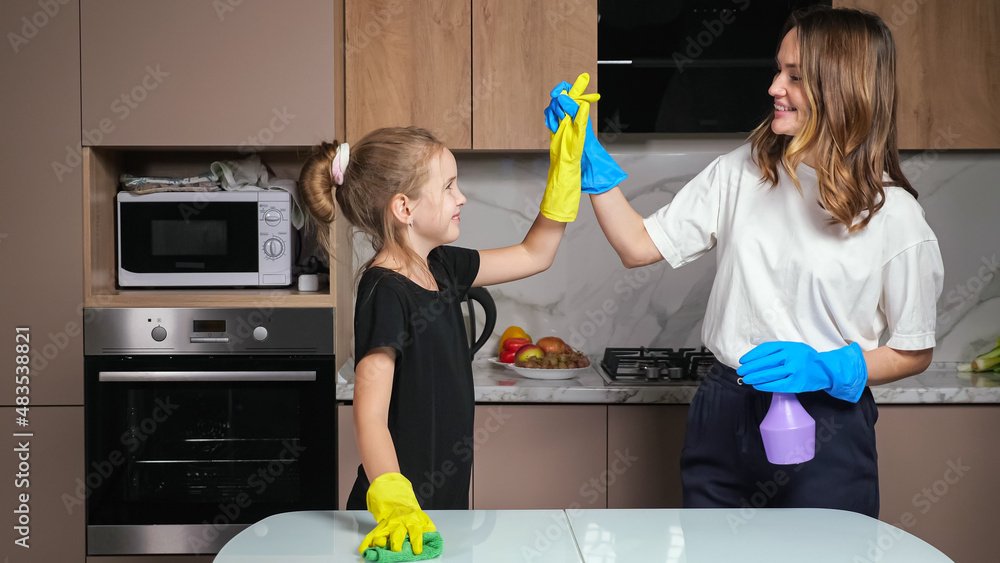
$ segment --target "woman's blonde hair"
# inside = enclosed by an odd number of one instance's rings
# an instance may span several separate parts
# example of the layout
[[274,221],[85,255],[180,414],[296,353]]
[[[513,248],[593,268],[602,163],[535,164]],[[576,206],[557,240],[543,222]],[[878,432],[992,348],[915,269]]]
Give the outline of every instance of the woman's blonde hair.
[[[782,39],[794,28],[798,32],[800,77],[810,105],[803,129],[793,136],[777,135],[771,129],[773,111],[750,135],[754,161],[762,171],[762,179],[777,185],[779,162],[801,192],[795,168],[810,154],[814,160],[819,184],[820,203],[833,217],[833,222],[843,223],[850,233],[863,229],[884,204],[883,173],[887,173],[895,185],[902,187],[916,197],[916,193],[903,174],[899,162],[896,121],[897,94],[895,45],[890,30],[877,15],[859,10],[820,7],[794,11],[785,23]],[[854,220],[863,212],[868,212],[858,223]]]
[[[401,227],[390,212],[390,202],[395,195],[401,194],[412,200],[420,200],[422,186],[427,181],[429,163],[445,146],[428,131],[417,127],[390,127],[373,130],[355,144],[350,145],[348,164],[343,175],[343,183],[335,187],[331,174],[331,165],[340,143],[321,143],[304,163],[299,180],[300,195],[317,227],[317,239],[327,251],[333,254],[333,244],[330,226],[335,220],[337,207],[349,223],[368,237],[375,255],[385,249],[401,254],[405,259],[404,267],[426,272],[426,264],[407,243]],[[374,256],[358,270],[362,272],[374,262]]]

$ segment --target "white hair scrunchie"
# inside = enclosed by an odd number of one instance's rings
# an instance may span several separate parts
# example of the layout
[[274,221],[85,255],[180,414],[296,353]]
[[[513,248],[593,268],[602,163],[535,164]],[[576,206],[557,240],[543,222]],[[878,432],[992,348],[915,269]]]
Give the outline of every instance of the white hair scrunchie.
[[348,143],[342,143],[338,148],[331,163],[331,178],[334,184],[338,186],[342,185],[344,180],[344,173],[349,163],[350,152]]

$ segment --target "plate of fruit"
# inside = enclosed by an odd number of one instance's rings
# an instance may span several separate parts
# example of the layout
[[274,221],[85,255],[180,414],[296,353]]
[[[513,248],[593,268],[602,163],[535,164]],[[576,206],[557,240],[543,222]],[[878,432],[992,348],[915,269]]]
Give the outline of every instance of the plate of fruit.
[[499,357],[490,359],[491,362],[504,365],[524,377],[535,379],[568,379],[586,371],[590,366],[590,361],[586,356],[575,350],[561,339],[554,336],[542,337],[535,342],[519,327],[511,326],[501,336]]

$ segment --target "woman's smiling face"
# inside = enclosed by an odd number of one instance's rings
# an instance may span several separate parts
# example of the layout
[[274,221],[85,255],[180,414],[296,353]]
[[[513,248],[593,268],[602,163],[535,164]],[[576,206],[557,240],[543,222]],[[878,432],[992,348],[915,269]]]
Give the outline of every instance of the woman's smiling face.
[[774,98],[774,118],[771,123],[771,129],[775,134],[784,135],[794,135],[800,132],[805,125],[809,110],[809,103],[801,78],[799,63],[799,45],[797,29],[793,28],[782,40],[777,57],[777,71],[768,92]]

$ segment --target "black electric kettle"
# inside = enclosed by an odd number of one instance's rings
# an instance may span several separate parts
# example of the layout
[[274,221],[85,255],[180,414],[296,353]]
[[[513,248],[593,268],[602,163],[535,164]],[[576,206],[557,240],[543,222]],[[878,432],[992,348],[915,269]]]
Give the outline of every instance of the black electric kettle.
[[[496,309],[495,302],[486,288],[482,287],[473,287],[468,290],[466,301],[468,311],[470,331],[469,330],[471,356],[474,359],[475,354],[486,342],[491,336],[496,324]],[[473,302],[478,302],[485,312],[485,325],[482,332],[477,339],[475,336],[476,328],[476,314],[475,307]]]

